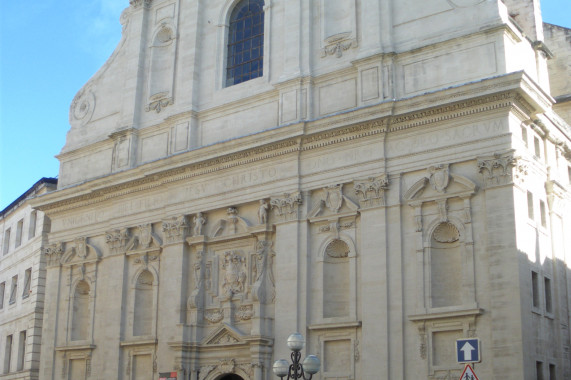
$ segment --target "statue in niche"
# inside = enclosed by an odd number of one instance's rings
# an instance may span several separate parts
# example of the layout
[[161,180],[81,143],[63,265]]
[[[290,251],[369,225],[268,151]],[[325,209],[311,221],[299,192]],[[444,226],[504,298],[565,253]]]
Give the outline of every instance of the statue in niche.
[[241,256],[231,251],[225,253],[223,268],[225,270],[224,281],[222,287],[223,292],[228,300],[235,294],[242,293],[244,290],[244,286],[246,282],[246,273],[243,267],[245,259]]
[[258,223],[261,224],[266,224],[267,222],[267,217],[269,206],[268,201],[267,203],[264,199],[259,201],[260,205],[258,211]]
[[193,218],[194,224],[194,235],[197,236],[203,235],[202,230],[205,223],[206,225],[206,218],[204,217],[202,212],[200,212]]

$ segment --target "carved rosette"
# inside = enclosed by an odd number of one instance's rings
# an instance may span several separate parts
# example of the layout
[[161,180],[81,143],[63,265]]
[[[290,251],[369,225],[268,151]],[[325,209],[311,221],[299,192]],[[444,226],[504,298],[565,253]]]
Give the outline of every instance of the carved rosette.
[[273,210],[277,220],[282,222],[294,220],[298,218],[299,207],[302,203],[302,199],[301,194],[299,192],[291,194],[287,193],[282,196],[284,197],[271,197],[270,204]]
[[61,243],[55,243],[50,245],[44,249],[44,254],[46,255],[48,263],[49,266],[59,265],[64,252],[64,247],[63,243],[59,242]]
[[111,254],[117,254],[124,253],[126,249],[126,245],[129,240],[129,234],[127,228],[117,229],[110,231],[106,232],[106,242],[108,246],[109,250]]
[[174,217],[168,220],[162,222],[162,229],[164,233],[165,239],[167,244],[179,243],[183,243],[187,236],[189,229],[189,225],[186,216],[182,216],[178,217]]
[[479,172],[483,177],[486,187],[491,187],[511,184],[512,182],[521,183],[523,182],[527,173],[527,165],[521,161],[521,157],[514,157],[512,153],[502,154],[495,153],[493,157],[487,157],[478,159],[477,163]]
[[370,177],[364,180],[354,180],[354,190],[359,200],[361,208],[365,208],[377,206],[385,206],[386,202],[384,192],[388,189],[389,181],[388,177],[386,175],[378,177]]

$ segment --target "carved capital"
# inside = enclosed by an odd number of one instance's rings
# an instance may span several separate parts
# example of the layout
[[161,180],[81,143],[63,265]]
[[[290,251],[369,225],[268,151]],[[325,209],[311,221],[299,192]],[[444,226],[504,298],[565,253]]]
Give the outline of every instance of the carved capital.
[[180,243],[184,242],[188,234],[189,228],[188,220],[186,216],[182,216],[178,217],[174,217],[170,219],[163,221],[162,226],[166,242],[170,244],[175,243]]
[[502,154],[495,153],[493,157],[487,157],[479,158],[477,162],[479,172],[483,177],[486,187],[491,187],[505,185],[513,183],[521,183],[524,181],[527,174],[527,165],[522,161],[520,157],[514,157],[512,153]]
[[129,0],[130,5],[134,8],[138,8],[142,6],[149,9],[152,4],[152,0]]
[[271,197],[270,204],[273,210],[277,220],[282,221],[289,221],[294,220],[298,218],[299,207],[302,203],[301,193],[297,192],[292,194],[287,193],[282,196],[284,197]]
[[124,253],[127,248],[127,243],[130,239],[129,233],[127,227],[122,229],[117,229],[110,231],[106,231],[106,242],[108,246],[109,250],[111,254],[115,254]]
[[365,208],[377,206],[385,206],[386,203],[384,194],[390,184],[387,175],[376,177],[372,177],[362,180],[354,180],[354,190],[359,200],[361,208]]
[[64,252],[64,244],[60,242],[59,243],[55,243],[51,244],[44,249],[44,254],[46,255],[48,263],[49,266],[59,265]]

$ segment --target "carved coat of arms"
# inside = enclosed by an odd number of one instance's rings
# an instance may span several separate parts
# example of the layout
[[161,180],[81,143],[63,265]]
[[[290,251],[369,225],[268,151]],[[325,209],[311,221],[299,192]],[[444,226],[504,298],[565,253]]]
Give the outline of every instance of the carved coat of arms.
[[428,170],[430,176],[429,180],[432,187],[437,191],[441,193],[445,193],[448,185],[450,176],[449,173],[449,164],[443,165],[437,165],[429,167]]
[[329,186],[324,189],[326,193],[325,200],[325,204],[332,212],[337,213],[341,207],[343,202],[342,188],[342,184],[338,185]]
[[246,273],[244,269],[245,258],[236,253],[231,251],[225,253],[223,268],[225,270],[224,281],[222,287],[223,292],[229,299],[234,294],[243,293],[246,281]]

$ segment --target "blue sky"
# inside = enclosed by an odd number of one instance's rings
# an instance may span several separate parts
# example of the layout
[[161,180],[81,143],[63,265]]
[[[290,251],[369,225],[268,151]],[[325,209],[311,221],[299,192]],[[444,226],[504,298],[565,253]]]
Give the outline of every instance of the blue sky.
[[[128,0],[43,0],[11,1],[3,0],[0,5],[0,211],[8,205],[42,177],[54,177],[58,175],[59,163],[55,157],[64,145],[69,125],[68,119],[69,105],[79,89],[104,63],[113,51],[121,36],[120,13],[128,4]],[[543,21],[571,28],[571,0],[542,0]]]

